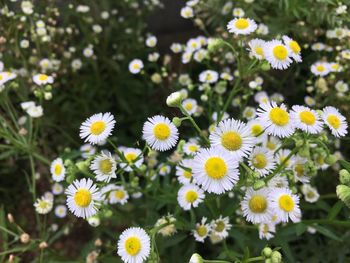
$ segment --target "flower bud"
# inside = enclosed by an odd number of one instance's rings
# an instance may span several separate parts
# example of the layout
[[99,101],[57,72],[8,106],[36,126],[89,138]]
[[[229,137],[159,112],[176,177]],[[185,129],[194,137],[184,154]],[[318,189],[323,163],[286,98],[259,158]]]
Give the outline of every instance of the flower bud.
[[271,263],[281,263],[282,261],[282,257],[281,253],[277,251],[273,251],[271,257]]
[[208,44],[208,51],[210,52],[214,52],[218,49],[224,44],[223,40],[219,38],[214,38],[216,39],[211,39]]
[[88,163],[87,163],[84,161],[79,161],[81,162],[77,162],[76,165],[79,170],[83,172],[87,172],[89,171],[89,167]]
[[345,185],[338,185],[336,189],[336,192],[339,199],[342,200],[350,209],[350,187],[349,187]]
[[180,127],[182,122],[180,118],[176,117],[175,116],[172,120],[173,124],[177,127]]
[[339,179],[342,184],[350,186],[350,174],[346,169],[342,169],[341,171],[340,169],[339,175]]
[[270,257],[272,253],[272,249],[269,247],[265,247],[262,251],[262,255],[267,258],[269,258]]
[[7,214],[7,218],[9,222],[10,223],[14,223],[14,218],[12,214],[10,213]]
[[261,64],[261,68],[263,71],[267,71],[271,69],[269,68],[271,68],[269,63],[267,62],[263,62],[262,66]]
[[182,100],[183,100],[183,97],[181,92],[174,92],[172,93],[168,96],[166,100],[166,104],[170,107],[178,107],[180,105]]
[[255,182],[253,186],[253,188],[255,191],[260,189],[264,187],[265,186],[265,182],[263,180],[259,180]]
[[325,159],[325,163],[329,165],[334,165],[332,164],[336,163],[337,159],[335,155],[328,155]]
[[202,263],[204,262],[203,259],[199,254],[196,253],[192,255],[190,259],[189,263]]
[[29,242],[30,241],[30,237],[29,234],[25,233],[24,233],[20,235],[20,239],[21,243],[25,244]]
[[48,244],[44,241],[40,243],[39,246],[40,249],[44,249],[48,247]]

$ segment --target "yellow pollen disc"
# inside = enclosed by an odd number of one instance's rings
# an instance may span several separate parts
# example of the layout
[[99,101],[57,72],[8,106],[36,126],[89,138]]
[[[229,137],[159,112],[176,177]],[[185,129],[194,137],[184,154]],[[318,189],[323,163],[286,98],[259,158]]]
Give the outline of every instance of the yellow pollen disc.
[[274,150],[276,148],[276,144],[270,141],[269,140],[266,144],[266,147],[271,150]]
[[90,192],[86,189],[83,189],[83,188],[77,191],[74,196],[74,200],[77,206],[78,205],[80,207],[85,207],[89,206],[92,200],[92,196]]
[[256,168],[261,169],[265,168],[267,164],[267,159],[265,155],[261,153],[257,154],[253,157],[252,164],[253,162],[253,164]]
[[212,79],[212,75],[211,74],[207,74],[206,76],[206,80],[209,81],[213,80]]
[[109,174],[111,172],[112,168],[112,163],[109,159],[105,159],[101,161],[100,161],[99,165],[99,169],[105,174]]
[[3,80],[3,76],[1,74],[0,77],[0,81]]
[[253,135],[256,137],[263,132],[263,129],[261,125],[255,124],[253,126],[252,124],[251,130]]
[[267,201],[265,197],[261,195],[254,195],[249,201],[249,207],[252,212],[257,213],[264,213],[267,208]]
[[322,72],[326,69],[325,68],[323,65],[317,65],[316,68],[317,71]]
[[39,76],[39,80],[42,81],[46,81],[48,78],[48,76],[44,74],[40,74]]
[[314,192],[310,191],[308,192],[306,193],[308,194],[306,194],[308,198],[314,198],[315,196]]
[[243,18],[238,19],[235,23],[235,27],[238,29],[242,30],[248,28],[249,24],[248,20]]
[[116,198],[120,200],[124,198],[125,196],[125,192],[121,190],[116,190],[115,193],[114,192]]
[[184,171],[183,176],[188,179],[190,179],[192,177],[192,173],[188,171]]
[[138,254],[141,249],[141,242],[139,238],[137,237],[129,237],[125,242],[125,249],[128,254],[132,256],[134,256]]
[[[286,160],[286,156],[280,156],[279,160],[281,164]],[[288,160],[284,163],[284,167],[288,167],[288,166],[290,162],[290,160]]]
[[196,230],[198,235],[202,237],[206,235],[207,233],[208,232],[206,227],[204,226],[198,226]]
[[56,164],[54,168],[54,171],[55,175],[60,175],[62,171],[62,166],[60,164]]
[[270,120],[276,125],[280,126],[284,126],[288,124],[289,122],[289,116],[288,112],[279,107],[276,107],[271,110],[269,114]]
[[130,163],[132,163],[137,157],[138,156],[134,153],[133,152],[125,154],[125,159]]
[[132,67],[134,67],[132,68],[136,70],[140,69],[140,65],[135,63],[135,65],[134,63]]
[[242,144],[242,139],[240,135],[236,132],[227,132],[223,134],[221,138],[221,142],[222,146],[231,151],[235,151],[241,148]]
[[211,157],[206,161],[205,166],[205,170],[208,176],[212,178],[213,179],[222,179],[227,173],[227,166],[224,160],[218,157]]
[[301,122],[302,122],[308,125],[312,125],[316,122],[316,118],[314,114],[312,112],[308,111],[303,111],[299,113],[299,115]]
[[193,191],[194,190],[190,190],[186,193],[185,197],[186,201],[190,203],[192,203],[197,200],[198,196],[197,192]]
[[215,231],[220,232],[222,232],[225,228],[225,223],[222,221],[218,221],[220,222],[216,222],[216,224]]
[[194,145],[191,145],[190,144],[189,149],[191,152],[196,152],[198,150],[198,146]]
[[268,224],[264,224],[263,231],[266,235],[267,234],[269,230],[269,228]]
[[48,203],[44,201],[40,201],[42,202],[39,202],[39,206],[42,210],[43,209],[47,208],[48,204]]
[[106,126],[105,122],[101,121],[97,121],[93,123],[90,128],[90,131],[92,135],[100,135],[105,130]]
[[318,156],[316,159],[316,162],[320,165],[324,165],[325,161],[323,157],[322,156]]
[[300,46],[296,41],[292,40],[291,42],[290,40],[289,46],[293,52],[297,54],[298,53],[301,51],[301,47]]
[[153,129],[154,136],[159,140],[165,140],[169,138],[171,132],[169,126],[167,124],[163,123],[159,123],[155,125]]
[[193,104],[192,103],[188,103],[185,105],[185,109],[188,111],[191,111],[193,108]]
[[297,164],[294,168],[294,170],[299,178],[300,177],[304,174],[304,169],[303,164]]
[[288,195],[284,194],[286,195],[282,195],[279,199],[279,207],[286,212],[291,212],[294,208],[294,202],[292,198]]
[[335,115],[334,114],[330,114],[329,116],[328,114],[327,121],[334,129],[338,129],[340,127],[341,123],[340,119]]
[[333,64],[331,67],[332,69],[337,70],[339,69],[340,65],[336,63],[337,64]]
[[273,54],[276,59],[281,60],[285,60],[287,58],[288,54],[287,48],[285,46],[281,45],[278,45],[273,48]]
[[259,56],[264,56],[264,52],[262,47],[256,47],[255,50],[256,54],[261,55]]

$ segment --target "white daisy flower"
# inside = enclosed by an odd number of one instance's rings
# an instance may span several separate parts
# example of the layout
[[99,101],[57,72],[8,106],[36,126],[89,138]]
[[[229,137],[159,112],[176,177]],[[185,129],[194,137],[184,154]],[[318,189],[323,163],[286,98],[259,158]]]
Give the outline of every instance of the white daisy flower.
[[112,156],[110,152],[101,152],[101,154],[97,155],[91,163],[90,168],[94,173],[96,176],[96,180],[99,181],[107,182],[108,183],[111,179],[112,178],[116,178],[116,162],[114,158]]
[[287,69],[290,65],[292,63],[291,54],[292,52],[290,48],[282,43],[280,40],[273,40],[268,42],[267,42],[264,47],[265,47],[264,52],[266,60],[268,61],[272,68],[277,69]]
[[231,119],[227,119],[220,122],[213,132],[212,131],[209,137],[212,146],[217,147],[222,150],[232,154],[235,160],[239,161],[244,157],[248,156],[252,149],[255,143],[255,139],[250,132],[249,127],[244,123],[238,120]]
[[200,146],[197,142],[196,140],[189,140],[189,141],[185,143],[183,147],[183,151],[188,155],[194,156],[192,155],[194,155],[200,150]]
[[331,73],[332,72],[339,72],[343,71],[343,66],[336,62],[331,62],[329,65]]
[[37,213],[42,214],[46,214],[50,212],[52,210],[53,206],[53,199],[43,196],[40,198],[38,198],[34,204],[35,209]]
[[[212,114],[212,118],[213,122],[217,122],[218,114],[219,113],[215,112]],[[229,114],[226,112],[224,112],[222,117],[221,120],[224,120],[229,118]]]
[[180,15],[184,18],[186,19],[191,18],[195,15],[194,14],[193,8],[192,8],[188,6],[184,7],[183,7],[180,12]]
[[65,177],[65,174],[66,170],[64,166],[63,161],[61,158],[56,158],[51,164],[50,168],[50,172],[52,176],[52,179],[57,182],[63,181]]
[[116,122],[114,119],[113,115],[111,113],[107,112],[108,113],[102,113],[94,114],[81,124],[80,129],[80,136],[83,140],[85,137],[85,142],[88,142],[92,144],[98,144],[104,142],[108,137],[111,133],[113,129]]
[[56,217],[61,218],[62,218],[66,217],[67,213],[67,207],[64,205],[58,205],[57,207],[56,205],[55,212]]
[[58,195],[62,194],[64,190],[63,186],[59,183],[54,183],[52,186],[52,192],[54,195]]
[[279,106],[274,102],[264,104],[260,104],[258,111],[257,109],[258,120],[262,122],[265,127],[265,131],[267,134],[277,136],[282,138],[284,137],[288,137],[294,133],[294,125],[295,127],[294,121],[291,117],[287,110],[286,106],[283,103]]
[[317,202],[320,196],[316,188],[315,188],[308,184],[303,184],[301,188],[302,191],[304,195],[305,201],[310,202],[308,203],[313,203]]
[[289,183],[287,178],[286,176],[276,175],[267,183],[268,187],[273,188],[287,188],[289,187]]
[[129,70],[132,74],[136,74],[141,73],[139,72],[143,69],[144,65],[142,61],[143,60],[137,59],[133,59],[129,64]]
[[123,231],[119,238],[118,243],[117,253],[122,259],[126,263],[139,263],[143,262],[147,259],[150,254],[151,246],[150,242],[151,242],[150,238],[146,231],[141,228],[137,227],[133,227],[127,229]]
[[260,239],[264,239],[269,240],[274,237],[274,233],[276,232],[276,225],[273,223],[262,223],[260,224],[259,225],[259,237]]
[[330,72],[330,66],[328,62],[317,62],[311,65],[311,71],[314,75],[323,77],[324,76],[328,75]]
[[96,185],[94,185],[92,180],[84,178],[80,180],[74,180],[72,184],[68,186],[65,192],[67,196],[67,205],[69,209],[75,216],[84,218],[88,218],[97,213],[99,204],[98,202],[101,200],[101,194],[99,190]]
[[207,218],[203,216],[200,223],[196,223],[195,229],[191,231],[194,236],[196,241],[199,242],[203,243],[207,236],[208,237],[209,235],[211,230],[211,226],[208,222],[207,224]]
[[339,110],[331,106],[328,106],[323,109],[321,118],[322,118],[324,123],[328,126],[332,133],[334,137],[341,137],[345,136],[348,132],[347,131],[348,123],[347,125],[346,118],[341,114],[340,114]]
[[129,196],[128,192],[127,192],[123,186],[115,186],[109,193],[108,197],[109,199],[110,204],[115,204],[119,203],[119,204],[123,205],[128,202]]
[[154,150],[163,151],[169,150],[175,146],[178,140],[178,130],[174,124],[167,118],[160,115],[155,116],[150,118],[145,123],[143,127],[143,137],[146,141],[149,146]]
[[265,46],[266,42],[264,40],[260,39],[253,39],[248,42],[248,43],[250,54],[253,57],[259,60],[261,60],[265,58],[264,51]]
[[232,75],[226,72],[224,72],[220,74],[220,78],[227,81],[232,81],[234,78]]
[[201,189],[197,186],[193,184],[186,184],[181,187],[178,192],[177,199],[178,202],[180,206],[181,207],[185,210],[190,210],[193,206],[193,208],[198,207],[199,203],[203,202],[203,200],[205,197],[203,190]]
[[269,199],[271,200],[271,206],[273,207],[274,211],[277,215],[277,217],[283,222],[287,222],[290,218],[293,222],[297,222],[300,221],[301,215],[301,211],[299,207],[299,197],[296,195],[292,194],[291,190],[286,188],[285,189],[279,188],[274,188],[276,189],[270,191]]
[[193,177],[197,184],[201,185],[203,189],[210,193],[221,194],[226,191],[231,190],[238,180],[239,179],[238,164],[237,160],[229,153],[223,151],[217,148],[211,148],[207,149],[202,149],[195,157],[193,161],[192,168]]
[[141,150],[136,148],[126,148],[121,151],[128,163],[122,162],[119,163],[120,168],[121,168],[128,172],[130,172],[134,169],[131,167],[136,166],[134,167],[139,168],[142,164],[144,160],[144,158]]
[[273,154],[274,153],[263,147],[255,147],[252,152],[249,156],[249,160],[248,162],[251,168],[255,171],[259,173],[261,177],[263,177],[270,173],[275,167],[276,165]]
[[187,64],[191,61],[193,53],[191,51],[187,51],[183,53],[181,57],[181,60],[183,64]]
[[218,72],[211,70],[206,70],[202,72],[201,72],[199,76],[199,81],[203,83],[207,83],[211,84],[217,82],[219,77],[219,76]]
[[287,149],[280,149],[276,154],[275,152],[275,157],[278,164],[281,165],[283,163],[284,163],[283,167],[286,169],[291,169],[294,163],[294,156],[293,156],[287,160],[287,158],[291,152],[291,150]]
[[186,45],[186,50],[190,52],[193,52],[200,49],[202,45],[201,46],[201,42],[198,39],[192,38],[190,39],[189,39]]
[[37,74],[33,76],[33,82],[38,85],[41,85],[52,84],[53,82],[54,81],[52,76],[49,76],[45,74]]
[[189,98],[187,99],[186,99],[182,102],[182,106],[186,111],[189,115],[193,115],[196,112],[197,108],[197,101],[193,99]]
[[301,54],[301,48],[297,41],[296,41],[292,39],[287,36],[283,36],[282,38],[285,45],[289,47],[291,51],[290,55],[296,62],[300,62],[302,61]]
[[95,154],[96,150],[97,149],[93,146],[89,144],[85,144],[80,147],[80,151],[82,152],[82,158],[86,159],[90,157]]
[[145,42],[146,46],[149,47],[155,47],[157,44],[157,38],[155,36],[151,36],[147,38]]
[[305,104],[309,106],[310,107],[315,106],[316,102],[316,101],[313,97],[307,96],[305,96],[304,100]]
[[259,120],[255,119],[253,120],[252,120],[247,123],[247,127],[249,128],[250,132],[253,136],[255,139],[255,144],[259,144],[265,142],[267,136],[264,131],[264,126]]
[[233,33],[237,35],[241,34],[242,35],[247,35],[253,32],[257,29],[257,25],[255,21],[251,19],[247,18],[234,18],[234,19],[230,21],[227,25],[227,28],[230,33]]
[[292,168],[292,169],[294,176],[296,182],[299,181],[303,183],[307,183],[310,181],[310,177],[305,173],[305,165],[308,160],[308,159],[300,157],[301,156],[296,156],[293,161]]
[[233,16],[238,17],[243,17],[245,14],[244,10],[241,8],[234,8],[232,12]]
[[308,133],[313,134],[317,134],[321,132],[322,130],[322,123],[319,116],[316,111],[304,106],[294,105],[291,110],[290,114],[295,123],[295,127],[300,129]]
[[221,214],[220,217],[217,219],[212,221],[211,224],[211,234],[213,234],[219,237],[221,240],[227,237],[228,236],[228,232],[231,228],[232,226],[229,222],[229,217],[225,217],[223,218]]
[[170,166],[165,164],[161,164],[159,167],[159,175],[164,176],[169,175],[171,171],[171,167]]
[[178,43],[175,43],[171,44],[170,48],[172,51],[173,52],[176,54],[181,52],[182,50],[182,45]]
[[192,167],[191,169],[192,163],[192,159],[183,159],[176,167],[176,174],[178,181],[182,184],[187,184],[191,183],[192,175]]
[[262,104],[268,103],[270,101],[269,98],[268,94],[264,91],[259,91],[261,92],[257,92],[254,96],[254,99],[257,103]]
[[263,145],[269,150],[273,152],[281,145],[281,141],[276,137],[272,136],[268,136],[266,139],[266,140]]
[[268,188],[263,188],[259,190],[255,191],[251,188],[248,188],[245,195],[243,200],[241,202],[241,206],[243,214],[248,222],[252,222],[254,224],[268,222],[273,212],[272,213],[270,202],[268,198],[269,190]]
[[0,72],[0,87],[2,86],[7,82],[17,77],[18,76],[14,73],[10,72]]

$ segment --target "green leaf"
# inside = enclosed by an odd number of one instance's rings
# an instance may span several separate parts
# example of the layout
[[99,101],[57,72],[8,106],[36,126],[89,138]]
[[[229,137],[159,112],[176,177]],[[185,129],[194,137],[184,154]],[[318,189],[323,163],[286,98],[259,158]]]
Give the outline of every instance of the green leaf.
[[336,218],[336,217],[339,213],[343,207],[343,205],[344,205],[342,201],[338,201],[338,202],[334,204],[334,205],[329,212],[328,216],[328,220],[329,219],[331,220]]
[[298,223],[295,228],[297,236],[299,236],[303,234],[307,229],[307,226],[306,225],[302,223]]
[[339,160],[339,162],[344,168],[350,172],[350,163],[344,160]]
[[343,240],[330,230],[330,229],[323,226],[317,225],[313,225],[313,226],[317,231],[325,236],[326,236],[337,241],[342,242]]

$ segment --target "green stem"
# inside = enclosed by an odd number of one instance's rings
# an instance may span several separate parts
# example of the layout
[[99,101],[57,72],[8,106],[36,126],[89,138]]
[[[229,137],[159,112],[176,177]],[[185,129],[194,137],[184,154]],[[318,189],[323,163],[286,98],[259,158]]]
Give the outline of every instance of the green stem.
[[241,81],[241,77],[238,77],[235,83],[235,84],[230,92],[230,93],[224,105],[222,111],[221,109],[219,116],[218,114],[217,123],[219,123],[220,122],[222,118],[228,107],[232,101],[234,96],[238,91],[238,86],[239,86]]
[[255,257],[247,259],[245,262],[250,262],[259,261],[263,261],[265,258],[262,256],[257,256],[259,257]]

